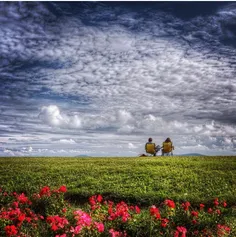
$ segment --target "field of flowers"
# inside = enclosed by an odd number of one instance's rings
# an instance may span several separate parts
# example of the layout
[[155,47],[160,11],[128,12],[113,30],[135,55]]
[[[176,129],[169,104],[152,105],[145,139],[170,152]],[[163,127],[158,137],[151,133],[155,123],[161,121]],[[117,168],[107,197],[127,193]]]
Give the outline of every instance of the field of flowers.
[[214,199],[212,205],[207,207],[202,203],[197,207],[192,207],[190,202],[176,203],[172,200],[168,199],[164,200],[159,206],[153,205],[142,211],[138,205],[129,205],[123,201],[116,203],[110,200],[104,200],[100,194],[91,196],[88,201],[88,205],[84,205],[84,208],[72,208],[69,203],[64,200],[64,194],[67,190],[66,186],[61,186],[60,188],[52,190],[47,186],[41,188],[38,193],[33,193],[30,197],[22,193],[18,193],[14,192],[10,193],[0,190],[0,202],[1,206],[0,213],[0,232],[1,236],[22,237],[37,237],[41,236],[48,237],[52,236],[59,237],[90,236],[109,236],[113,237],[132,236],[171,236],[175,237],[200,236],[212,237],[235,236],[235,225],[227,221],[226,217],[232,210],[228,208],[226,201],[221,201],[217,198]]
[[187,237],[196,236],[207,237],[236,236],[236,159],[232,157],[173,157],[139,158],[134,158],[0,158],[0,236],[25,237],[61,237],[84,236],[146,236]]

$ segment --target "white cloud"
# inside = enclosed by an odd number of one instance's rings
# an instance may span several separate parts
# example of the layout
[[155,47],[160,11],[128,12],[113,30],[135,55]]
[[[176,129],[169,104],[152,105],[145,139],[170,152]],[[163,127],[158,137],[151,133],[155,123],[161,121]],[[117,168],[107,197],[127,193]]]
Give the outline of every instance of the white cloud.
[[126,124],[130,122],[132,123],[134,120],[134,119],[130,112],[129,112],[125,110],[118,110],[117,115],[116,113],[116,117],[119,123],[120,122],[122,124]]
[[76,128],[80,128],[81,126],[81,121],[77,115],[69,115],[69,116],[61,114],[59,108],[55,105],[51,105],[47,106],[44,106],[42,107],[40,112],[39,117],[44,122],[53,127],[64,128],[72,128],[70,129]]
[[[177,148],[202,149],[233,149],[232,137],[236,136],[234,100],[235,96],[235,48],[221,44],[221,38],[234,38],[233,32],[226,32],[221,22],[230,22],[234,17],[234,5],[221,9],[209,16],[198,16],[185,21],[163,12],[150,10],[145,17],[140,17],[139,12],[127,12],[121,7],[114,8],[99,6],[101,11],[81,8],[82,14],[66,14],[59,3],[51,3],[56,12],[60,9],[60,20],[42,3],[33,3],[30,12],[28,3],[1,3],[1,22],[5,22],[1,29],[1,54],[4,58],[0,74],[7,81],[0,86],[5,102],[1,106],[0,126],[4,134],[17,140],[0,139],[10,145],[32,143],[34,149],[29,152],[36,152],[35,144],[40,143],[45,147],[51,142],[55,147],[57,140],[66,152],[66,147],[81,144],[88,147],[92,139],[96,139],[90,149],[92,154],[106,152],[106,142],[115,143],[130,154],[127,145],[122,146],[123,139],[126,145],[140,143],[137,148],[143,149],[142,143],[150,136],[155,136],[159,144],[169,135],[174,139]],[[85,143],[81,136],[88,133],[92,136]],[[106,21],[99,18],[105,14],[111,21]],[[38,148],[38,152],[50,152],[46,148]],[[25,134],[21,137],[17,135],[23,130]],[[111,137],[111,141],[106,141],[106,136]],[[39,116],[35,115],[40,107]],[[87,14],[85,10],[89,10],[91,14]]]
[[129,149],[133,149],[138,148],[132,143],[128,143],[128,147]]
[[60,143],[69,144],[76,144],[76,142],[72,139],[60,139],[59,141]]

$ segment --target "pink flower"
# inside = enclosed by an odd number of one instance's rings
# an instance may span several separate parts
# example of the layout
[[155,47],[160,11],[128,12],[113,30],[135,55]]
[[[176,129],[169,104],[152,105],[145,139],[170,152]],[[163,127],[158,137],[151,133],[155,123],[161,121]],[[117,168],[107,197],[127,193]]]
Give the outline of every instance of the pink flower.
[[83,227],[84,226],[90,226],[92,222],[91,216],[85,212],[82,211],[82,210],[78,210],[74,212],[75,217],[74,217],[77,221],[77,225],[79,225]]
[[227,205],[228,204],[224,201],[222,204],[223,207],[226,207]]
[[122,237],[125,236],[123,237],[127,236],[125,232],[124,234],[121,232],[113,230],[115,229],[110,229],[109,232],[111,235],[111,237]]
[[103,223],[94,222],[95,225],[99,233],[100,232],[104,232],[104,227]]
[[80,226],[76,226],[74,230],[74,232],[76,235],[80,233],[82,229],[82,227]]
[[179,226],[178,226],[174,234],[174,237],[186,237],[187,229],[185,227]]
[[82,229],[82,226],[76,226],[75,229],[72,225],[70,228],[70,232],[74,234],[72,236],[76,235],[80,233]]

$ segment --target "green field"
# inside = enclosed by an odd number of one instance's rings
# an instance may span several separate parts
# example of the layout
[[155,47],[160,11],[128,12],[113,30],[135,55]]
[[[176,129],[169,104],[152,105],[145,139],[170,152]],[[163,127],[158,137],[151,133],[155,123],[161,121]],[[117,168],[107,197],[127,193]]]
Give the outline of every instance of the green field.
[[225,199],[229,206],[234,206],[236,202],[236,157],[231,156],[187,157],[175,157],[130,157],[120,158],[116,157],[104,158],[68,158],[64,157],[46,158],[4,158],[0,158],[0,185],[4,190],[29,193],[37,192],[41,186],[59,187],[61,185],[66,185],[68,190],[66,197],[72,202],[76,204],[83,204],[92,195],[100,193],[107,199],[120,200],[145,206],[160,202],[166,198],[172,199],[176,201],[189,201],[194,204],[205,203],[211,202],[215,198]]

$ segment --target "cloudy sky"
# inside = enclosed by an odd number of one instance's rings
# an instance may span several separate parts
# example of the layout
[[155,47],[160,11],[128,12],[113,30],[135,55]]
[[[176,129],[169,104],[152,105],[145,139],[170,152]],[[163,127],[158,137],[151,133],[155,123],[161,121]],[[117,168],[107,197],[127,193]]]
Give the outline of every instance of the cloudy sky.
[[144,145],[148,138],[152,137],[156,144],[160,144],[169,136],[175,145],[175,154],[182,154],[192,152],[213,155],[236,155],[236,2],[230,2],[63,2],[0,2],[0,156],[75,156],[79,155],[98,156],[136,156],[144,152]]

